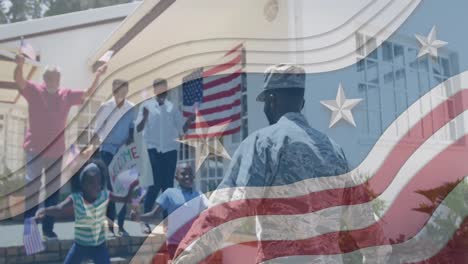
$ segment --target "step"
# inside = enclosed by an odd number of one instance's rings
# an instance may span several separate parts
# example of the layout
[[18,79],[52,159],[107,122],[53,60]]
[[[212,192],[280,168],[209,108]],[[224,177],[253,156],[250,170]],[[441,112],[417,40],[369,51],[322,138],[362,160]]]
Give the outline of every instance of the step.
[[[120,257],[113,257],[110,259],[110,263],[113,264],[128,264],[130,261],[131,257],[126,258]],[[85,261],[87,262],[83,262],[83,264],[94,264],[94,262],[90,261]],[[63,262],[53,262],[49,264],[63,264]]]
[[[5,248],[0,248],[0,263],[37,264],[62,263],[67,254],[69,249],[74,242],[71,240],[45,241],[46,250],[31,256],[26,256],[24,246],[17,246]],[[163,244],[166,236],[157,234],[150,237],[118,237],[107,240],[107,247],[113,262],[112,263],[120,264],[129,263],[131,256],[134,256],[140,249],[150,254],[154,254],[158,248],[158,245]],[[147,245],[142,246],[146,239],[150,239]]]

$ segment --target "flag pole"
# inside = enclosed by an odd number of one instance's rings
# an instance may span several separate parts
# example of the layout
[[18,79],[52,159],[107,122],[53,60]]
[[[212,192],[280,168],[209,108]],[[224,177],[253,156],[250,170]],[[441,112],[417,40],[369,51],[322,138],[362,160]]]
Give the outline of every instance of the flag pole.
[[[242,140],[246,138],[248,135],[248,126],[246,135],[245,136],[243,130],[244,132],[243,116],[242,109],[244,109],[243,104],[247,104],[248,102],[243,101],[244,96],[243,95],[244,91],[247,92],[247,73],[245,72],[247,61],[246,51],[245,46],[245,40],[242,44],[241,59],[241,108],[241,128],[240,135]],[[246,125],[247,127],[248,123],[248,121]]]

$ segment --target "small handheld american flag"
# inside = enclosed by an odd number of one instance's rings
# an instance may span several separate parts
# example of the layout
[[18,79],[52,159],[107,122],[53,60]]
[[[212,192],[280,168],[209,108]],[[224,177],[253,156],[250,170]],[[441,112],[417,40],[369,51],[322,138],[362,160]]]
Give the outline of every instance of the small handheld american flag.
[[104,62],[105,63],[109,62],[112,57],[114,53],[114,51],[110,50],[108,50],[99,60],[100,62]]
[[21,38],[20,45],[20,52],[27,57],[32,60],[36,61],[37,59],[37,55],[38,55],[36,51],[32,46],[32,45],[28,43],[23,39],[25,38]]
[[25,219],[24,224],[24,234],[23,239],[25,250],[27,255],[31,255],[42,251],[46,249],[42,241],[38,227],[36,222],[34,218],[32,217],[30,218]]
[[67,158],[65,162],[66,166],[70,165],[77,157],[80,153],[80,152],[78,148],[75,144],[71,144],[70,149],[69,147],[69,152],[67,154]]

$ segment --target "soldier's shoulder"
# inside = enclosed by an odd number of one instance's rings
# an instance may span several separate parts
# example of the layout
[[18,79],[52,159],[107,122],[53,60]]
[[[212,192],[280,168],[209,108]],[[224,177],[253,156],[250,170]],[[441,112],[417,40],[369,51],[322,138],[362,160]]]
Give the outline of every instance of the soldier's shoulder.
[[125,104],[130,107],[134,107],[135,105],[136,104],[128,100],[125,100]]
[[260,144],[266,142],[271,142],[277,140],[281,140],[282,137],[287,134],[287,132],[282,130],[281,127],[276,124],[265,127],[254,132],[249,135],[244,141],[248,142],[245,144],[250,144],[254,142],[257,144]]
[[101,107],[106,107],[112,105],[113,101],[114,102],[113,98],[110,99],[101,103]]

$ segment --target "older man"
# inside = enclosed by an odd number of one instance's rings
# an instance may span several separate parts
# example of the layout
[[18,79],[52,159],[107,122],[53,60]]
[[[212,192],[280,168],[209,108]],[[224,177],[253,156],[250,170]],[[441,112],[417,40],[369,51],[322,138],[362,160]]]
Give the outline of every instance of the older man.
[[[26,152],[26,163],[25,208],[25,218],[33,217],[38,207],[40,193],[42,182],[42,173],[45,174],[45,182],[46,195],[45,206],[51,206],[57,204],[59,194],[62,157],[65,151],[65,142],[64,135],[67,117],[72,106],[82,104],[85,98],[94,93],[101,77],[106,71],[106,65],[100,67],[91,86],[86,91],[66,89],[60,86],[61,74],[59,67],[48,67],[43,74],[43,83],[36,83],[25,80],[23,76],[23,66],[26,58],[19,54],[16,58],[17,65],[14,71],[14,77],[17,88],[28,104],[29,124],[25,137],[24,148]],[[44,239],[55,239],[58,237],[53,230],[55,220],[51,217],[46,217],[43,222],[42,227]]]

